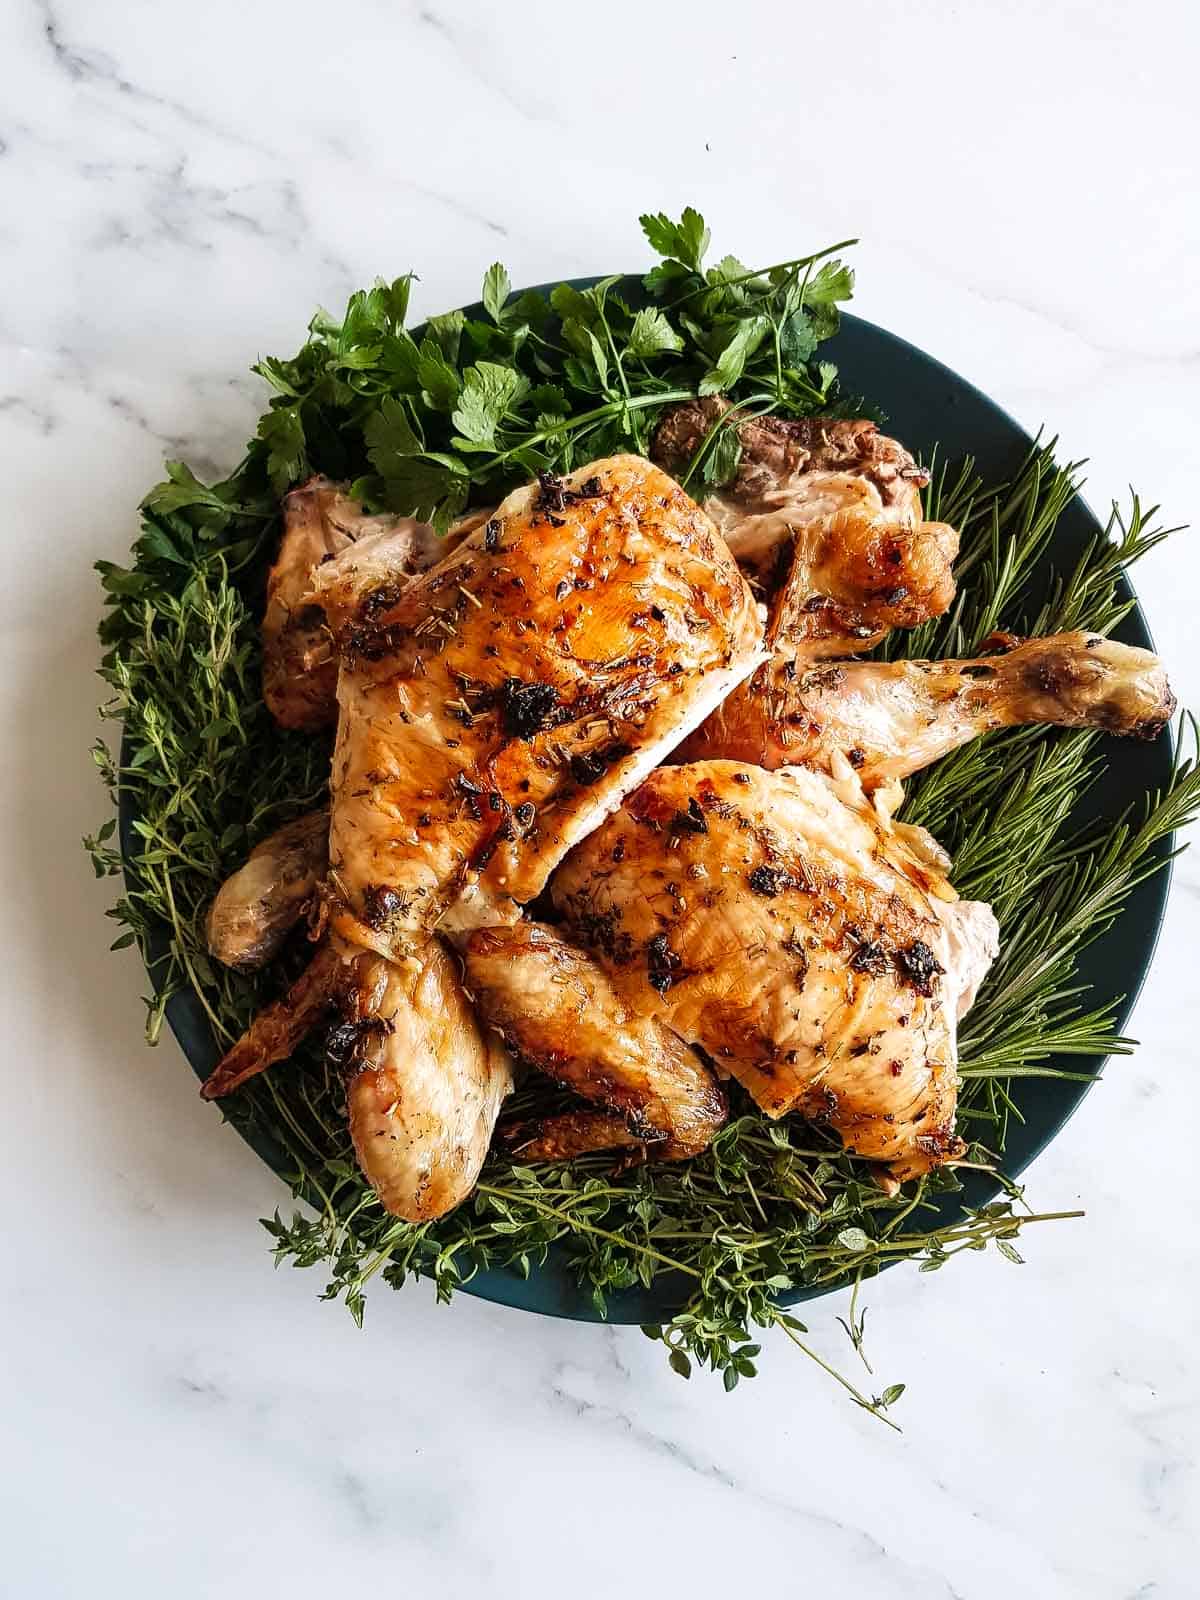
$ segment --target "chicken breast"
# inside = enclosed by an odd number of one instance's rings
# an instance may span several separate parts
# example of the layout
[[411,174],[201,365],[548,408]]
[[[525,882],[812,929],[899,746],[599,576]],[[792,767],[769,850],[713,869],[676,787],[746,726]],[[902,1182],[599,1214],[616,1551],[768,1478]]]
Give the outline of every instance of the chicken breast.
[[867,788],[914,773],[969,740],[1001,727],[1042,723],[1068,727],[1095,727],[1112,734],[1154,738],[1173,714],[1176,704],[1160,661],[1152,653],[1090,633],[1074,632],[1021,642],[1007,652],[968,660],[848,661],[796,666],[794,671],[765,669],[754,694],[741,694],[719,709],[680,753],[682,760],[701,749],[707,756],[749,761],[771,768],[799,764],[828,770],[836,753],[845,755]]
[[430,525],[412,518],[367,514],[342,486],[318,474],[284,497],[282,543],[267,580],[267,601],[263,624],[263,697],[276,720],[285,727],[313,733],[336,720],[337,663],[323,613],[309,597],[315,569],[361,539],[388,540],[391,573],[420,571],[442,558],[489,512],[472,512],[441,537]]
[[[793,767],[772,773],[724,760],[658,770],[562,864],[551,889],[567,935],[594,952],[630,1013],[656,1018],[707,1053],[719,1071],[737,1078],[772,1118],[796,1111],[837,1131],[849,1149],[885,1167],[893,1180],[909,1179],[962,1153],[954,1128],[956,1025],[960,998],[978,986],[981,965],[997,950],[995,920],[986,906],[957,909],[942,853],[922,830],[893,824],[883,799],[872,805],[846,762],[836,760],[833,777]],[[955,951],[969,958],[955,971]]]
[[545,1121],[522,1141],[528,1159],[550,1159],[587,1150],[630,1144],[649,1148],[657,1159],[685,1159],[705,1148],[727,1117],[725,1098],[712,1075],[677,1035],[655,1018],[637,1014],[621,1000],[596,960],[537,922],[523,922],[513,927],[478,930],[466,946],[467,981],[483,1019],[499,1031],[518,1057],[614,1114],[573,1114]]
[[449,934],[515,920],[561,859],[759,660],[761,628],[750,591],[711,522],[666,475],[638,457],[621,456],[517,490],[447,560],[411,581],[372,550],[350,549],[315,573],[314,598],[324,606],[340,656],[339,725],[333,764],[330,844],[333,927],[352,944],[397,959],[436,927]]

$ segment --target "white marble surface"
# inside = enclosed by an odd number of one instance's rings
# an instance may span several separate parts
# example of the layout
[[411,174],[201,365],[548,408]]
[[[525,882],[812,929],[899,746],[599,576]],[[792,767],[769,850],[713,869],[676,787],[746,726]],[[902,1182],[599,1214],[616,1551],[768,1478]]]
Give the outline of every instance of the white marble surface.
[[[272,1273],[257,1219],[281,1198],[273,1178],[201,1102],[174,1044],[142,1048],[137,961],[105,955],[107,886],[94,886],[76,841],[102,811],[86,750],[94,731],[94,557],[122,558],[163,452],[228,467],[260,404],[246,370],[257,353],[293,348],[313,305],[414,264],[423,311],[471,299],[484,264],[502,255],[516,283],[640,264],[639,209],[698,204],[723,245],[753,262],[858,233],[859,310],[947,359],[1032,426],[1046,418],[1090,467],[1097,504],[1137,482],[1177,521],[1197,520],[1200,295],[1195,11],[1188,3],[785,5],[461,3],[10,0],[0,11],[0,432],[8,602],[2,614],[4,1043],[8,1097],[1,1342],[0,1592],[24,1599],[395,1592],[450,1595],[856,1593],[863,1596],[1181,1600],[1197,1593],[1199,1391],[1194,1162],[1200,855],[1181,864],[1160,954],[1133,1023],[1142,1051],[1119,1063],[1030,1176],[1046,1208],[1087,1205],[1087,1221],[1030,1237],[1024,1270],[975,1256],[934,1277],[894,1273],[872,1290],[873,1352],[881,1380],[907,1379],[900,1438],[857,1412],[779,1339],[769,1340],[761,1378],[727,1399],[711,1381],[679,1382],[640,1335],[533,1319],[463,1298],[446,1311],[424,1291],[374,1295],[362,1335],[297,1272]],[[1137,579],[1181,696],[1199,707],[1195,540],[1181,535]],[[820,1349],[849,1359],[829,1302],[813,1318]]]

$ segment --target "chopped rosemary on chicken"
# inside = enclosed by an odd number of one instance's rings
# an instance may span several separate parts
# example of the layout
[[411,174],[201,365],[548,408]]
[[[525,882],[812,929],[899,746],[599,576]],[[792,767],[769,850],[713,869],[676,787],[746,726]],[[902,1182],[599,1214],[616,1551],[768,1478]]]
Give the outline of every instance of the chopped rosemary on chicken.
[[[684,1377],[697,1365],[720,1371],[727,1389],[756,1370],[755,1330],[775,1326],[882,1420],[904,1386],[866,1395],[828,1364],[782,1301],[793,1291],[861,1281],[900,1259],[934,1271],[961,1250],[987,1248],[1019,1262],[1014,1241],[1029,1225],[1079,1213],[1034,1213],[1001,1171],[1019,1078],[1090,1076],[1097,1057],[1127,1050],[1110,1006],[1090,1006],[1077,960],[1167,857],[1165,841],[1200,809],[1197,761],[1177,759],[1169,782],[1139,813],[1079,827],[1071,818],[1108,757],[1095,727],[1002,726],[1040,713],[1012,703],[1045,669],[993,651],[998,630],[1078,637],[1078,650],[1097,651],[1128,610],[1121,573],[1167,535],[1136,497],[1076,563],[1046,584],[1046,557],[1057,523],[1079,488],[1076,465],[1056,465],[1053,444],[1036,447],[1009,482],[983,483],[970,462],[936,465],[918,505],[924,474],[893,441],[872,439],[881,467],[924,517],[937,560],[892,589],[895,631],[859,642],[935,698],[942,673],[992,680],[1010,704],[969,728],[945,730],[943,757],[911,779],[901,819],[928,829],[954,857],[954,882],[964,899],[992,904],[1001,951],[959,1031],[958,1165],[893,1163],[903,1188],[842,1147],[837,1120],[768,1119],[738,1082],[705,1104],[696,1143],[664,1139],[641,1110],[640,1135],[683,1158],[617,1165],[609,1148],[558,1161],[516,1157],[510,1139],[493,1145],[471,1196],[444,1215],[413,1221],[389,1213],[352,1155],[338,1051],[300,1042],[288,1067],[247,1080],[223,1111],[287,1179],[303,1209],[265,1221],[277,1259],[327,1269],[326,1291],[361,1321],[368,1281],[431,1277],[442,1300],[487,1268],[529,1274],[554,1259],[580,1280],[600,1316],[619,1291],[667,1282],[680,1309],[667,1326],[646,1328]],[[327,802],[334,665],[320,654],[327,629],[303,609],[308,573],[271,575],[267,634],[312,673],[291,703],[287,677],[262,683],[264,584],[277,547],[279,497],[320,473],[298,515],[397,514],[477,532],[481,560],[501,572],[503,528],[477,511],[537,477],[526,518],[561,526],[571,501],[600,492],[599,480],[563,477],[604,456],[647,453],[668,407],[696,401],[677,431],[678,481],[714,506],[748,480],[750,427],[772,417],[859,416],[817,348],[834,332],[853,277],[831,250],[755,271],[730,256],[706,270],[707,228],[693,211],[641,220],[661,261],[635,293],[620,279],[513,296],[503,267],[488,269],[479,316],[455,312],[406,330],[411,275],[353,296],[341,320],[319,313],[298,356],[257,365],[275,394],[242,463],[226,481],[204,486],[181,462],[147,495],[131,568],[102,563],[105,714],[122,727],[119,747],[95,746],[97,766],[127,822],[118,851],[114,818],[86,842],[98,876],[126,872],[113,949],[137,943],[151,974],[146,1037],[156,1043],[170,1002],[193,994],[223,1056],[263,1004],[300,979],[304,954],[278,929],[205,928],[217,889],[267,835]],[[556,690],[510,678],[500,690],[462,682],[443,706],[463,738],[488,714],[527,739],[556,728]],[[657,843],[697,869],[735,805],[712,786],[711,809],[681,793]],[[406,669],[414,682],[485,607],[465,572]],[[634,753],[599,725],[587,749],[558,751],[566,782],[615,784]],[[564,1087],[531,1073],[505,1104],[505,1125],[537,1127],[576,1104]],[[941,966],[920,940],[889,956],[864,940],[856,957],[862,970],[899,961],[917,1001]],[[781,865],[759,863],[746,880],[764,927],[803,888]],[[469,947],[466,971],[502,1014],[511,941]],[[953,524],[961,536],[954,602],[905,617],[917,584],[943,582]],[[647,942],[649,985],[665,996],[682,959],[660,934]],[[453,803],[469,820],[502,803],[461,775]],[[688,1089],[680,1041],[665,1027],[628,1036],[668,1055]],[[1003,1198],[969,1205],[962,1175],[983,1168]],[[413,907],[389,889],[367,915],[403,920]],[[297,822],[285,845],[301,852],[324,832],[320,819]],[[852,762],[877,781],[905,774],[857,749]],[[553,954],[553,935],[526,924],[525,957]],[[361,656],[386,646],[378,617],[352,640]],[[508,832],[533,826],[532,799],[504,816]],[[626,848],[618,816],[604,842],[620,861]],[[761,773],[762,795],[783,794],[790,779]],[[308,892],[303,862],[289,880],[297,907]],[[705,722],[692,738],[742,737]],[[861,1321],[852,1306],[848,1331],[861,1354]],[[337,562],[323,580],[337,603]],[[797,932],[792,967],[809,961]]]

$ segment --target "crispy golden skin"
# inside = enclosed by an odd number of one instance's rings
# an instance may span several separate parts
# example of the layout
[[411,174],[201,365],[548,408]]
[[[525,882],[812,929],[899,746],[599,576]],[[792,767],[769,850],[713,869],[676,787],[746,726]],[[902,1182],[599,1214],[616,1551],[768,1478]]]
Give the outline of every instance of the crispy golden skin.
[[[866,420],[788,419],[769,416],[736,422],[741,457],[734,481],[702,502],[773,616],[767,643],[779,640],[806,647],[807,659],[862,648],[894,627],[910,627],[944,611],[955,595],[951,566],[958,547],[958,534],[946,525],[923,521],[920,491],[929,478],[905,448]],[[657,429],[651,454],[671,471],[683,470],[709,429],[731,409],[723,398],[715,396],[673,407]]]
[[524,922],[510,928],[491,928],[475,931],[466,948],[467,983],[482,1015],[521,1058],[614,1115],[570,1115],[545,1121],[524,1148],[526,1157],[549,1159],[615,1145],[644,1144],[658,1159],[685,1159],[705,1148],[726,1119],[726,1101],[713,1076],[676,1034],[655,1018],[637,1014],[624,1003],[595,959],[540,923]]
[[568,934],[594,951],[631,1014],[655,1017],[707,1052],[720,1071],[736,1077],[772,1118],[795,1110],[836,1130],[850,1149],[885,1166],[895,1180],[913,1177],[962,1152],[955,1133],[955,1020],[996,950],[995,923],[988,908],[958,904],[945,876],[946,862],[926,834],[891,822],[884,807],[870,804],[844,762],[836,779],[792,767],[775,773],[730,762],[716,761],[657,770],[614,816],[572,852],[555,877],[552,893]]
[[774,672],[757,692],[721,709],[696,736],[714,756],[754,762],[769,768],[799,764],[828,770],[836,753],[845,754],[867,788],[912,774],[971,739],[1001,727],[1040,723],[1069,727],[1096,727],[1112,734],[1153,738],[1170,718],[1176,705],[1160,661],[1150,652],[1082,631],[1025,641],[1006,653],[965,660],[848,661],[797,666],[793,673]]
[[262,1010],[201,1088],[205,1099],[221,1098],[270,1066],[291,1056],[307,1034],[324,1025],[331,1027],[327,1046],[331,1062],[345,1073],[350,1132],[363,1171],[387,1211],[414,1222],[427,1221],[453,1208],[470,1193],[487,1152],[501,1103],[512,1087],[511,1063],[495,1034],[484,1034],[464,992],[456,960],[436,937],[400,965],[328,937],[317,947],[312,962],[283,998]]
[[317,570],[313,592],[327,613],[341,659],[339,728],[332,770],[331,875],[335,926],[350,942],[396,958],[435,927],[451,933],[510,920],[542,889],[555,865],[754,664],[761,632],[750,591],[710,521],[667,476],[638,457],[624,456],[594,463],[569,477],[519,489],[444,562],[410,581],[358,546]]
[[[704,502],[769,611],[766,643],[772,655],[682,747],[681,760],[723,756],[766,761],[777,739],[775,707],[784,700],[796,673],[822,658],[862,650],[882,639],[894,627],[910,628],[946,610],[955,595],[952,564],[959,548],[955,529],[923,518],[919,491],[928,478],[906,450],[867,421],[763,417],[738,424],[741,460],[733,483]],[[728,404],[714,397],[675,408],[661,423],[654,442],[656,457],[672,463],[689,456]]]
[[351,976],[342,994],[343,1023],[330,1038],[330,1053],[346,1067],[350,1131],[359,1163],[386,1210],[415,1223],[445,1215],[471,1193],[488,1150],[500,1107],[512,1084],[511,1063],[497,1036],[482,1029],[462,988],[456,959],[437,938],[430,940],[418,958],[398,965],[372,955],[358,957],[349,968]]
[[249,1079],[273,1065],[290,1057],[309,1034],[332,1017],[344,975],[342,957],[327,941],[316,949],[313,959],[282,998],[262,1009],[255,1017],[247,1031],[224,1056],[200,1088],[205,1099],[217,1099],[234,1091]]
[[[338,656],[339,729],[333,765],[325,937],[309,970],[282,1001],[264,1011],[217,1069],[204,1092],[221,1094],[284,1055],[334,1006],[341,1018],[330,1046],[347,1073],[351,1133],[364,1171],[389,1210],[416,1221],[440,1215],[470,1191],[510,1080],[508,1060],[493,1036],[482,1035],[451,958],[432,930],[464,936],[472,927],[515,920],[561,858],[757,660],[761,631],[750,591],[711,523],[669,478],[638,457],[620,457],[520,490],[438,567],[413,577],[412,529],[373,527],[311,572],[312,594]],[[669,1125],[650,1102],[643,1131],[681,1153],[722,1096],[680,1041],[663,1038],[658,1054],[709,1099]],[[228,904],[246,900],[246,881],[229,889]],[[305,515],[325,515],[312,489]]]

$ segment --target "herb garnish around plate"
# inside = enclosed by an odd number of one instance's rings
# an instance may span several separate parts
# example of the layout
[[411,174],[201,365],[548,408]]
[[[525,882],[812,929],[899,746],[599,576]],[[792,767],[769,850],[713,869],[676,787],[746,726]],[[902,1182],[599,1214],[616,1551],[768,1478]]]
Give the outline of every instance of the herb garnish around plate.
[[[703,443],[686,477],[696,492],[733,474],[738,448],[729,418],[777,409],[789,415],[842,407],[833,368],[814,359],[851,288],[850,272],[827,252],[754,272],[730,257],[706,269],[707,229],[696,213],[642,220],[660,257],[635,306],[619,281],[512,298],[503,268],[488,269],[481,317],[435,316],[418,335],[404,329],[411,277],[353,296],[341,321],[320,313],[299,356],[258,364],[276,394],[242,463],[229,479],[207,487],[179,462],[147,497],[131,568],[100,564],[108,609],[101,630],[109,716],[124,726],[124,756],[98,744],[95,757],[112,794],[123,793],[133,817],[116,947],[168,937],[148,1006],[147,1036],[158,1038],[167,996],[190,984],[224,1047],[287,978],[287,957],[257,976],[213,966],[204,948],[203,915],[217,886],[264,834],[317,803],[328,781],[328,743],[279,730],[261,704],[259,614],[263,576],[278,533],[278,495],[312,470],[351,480],[372,506],[448,519],[538,473],[557,475],[607,452],[643,449],[664,404],[718,390],[736,403]],[[562,1165],[521,1166],[494,1152],[471,1201],[434,1224],[409,1225],[384,1213],[351,1158],[338,1076],[311,1045],[224,1105],[229,1118],[284,1150],[294,1191],[311,1209],[267,1222],[278,1259],[328,1268],[327,1297],[341,1297],[358,1320],[372,1276],[397,1287],[415,1272],[434,1278],[441,1299],[486,1266],[530,1273],[558,1244],[603,1312],[609,1293],[673,1273],[683,1310],[667,1327],[651,1329],[679,1373],[709,1365],[732,1387],[755,1370],[754,1328],[775,1325],[829,1371],[775,1295],[791,1287],[860,1281],[894,1259],[913,1259],[933,1271],[959,1251],[995,1245],[1011,1261],[1019,1231],[1048,1217],[1023,1212],[1020,1190],[946,1224],[933,1210],[960,1180],[946,1168],[892,1197],[831,1137],[793,1117],[773,1125],[734,1090],[734,1117],[699,1159],[614,1172],[605,1154]],[[1003,927],[1002,955],[963,1031],[960,1126],[980,1166],[1002,1158],[1014,1077],[1048,1072],[1051,1055],[1121,1051],[1111,1013],[1089,1011],[1074,971],[1079,951],[1113,921],[1135,883],[1161,865],[1160,840],[1200,805],[1200,775],[1186,762],[1141,816],[1078,838],[1065,831],[1073,805],[1103,765],[1096,735],[1027,727],[973,742],[913,781],[905,816],[928,825],[956,856],[955,882],[963,893],[992,900]],[[982,485],[968,465],[934,474],[927,511],[963,529],[958,599],[947,617],[887,642],[891,654],[966,654],[997,626],[1109,630],[1119,619],[1117,575],[1162,536],[1137,502],[1037,609],[1029,585],[1077,483],[1046,448],[1035,450],[1010,484]],[[512,1109],[533,1117],[556,1107],[559,1090],[528,1081]],[[88,844],[99,875],[120,870],[111,819]],[[858,1402],[882,1417],[902,1386],[869,1396],[834,1372]],[[545,714],[512,693],[513,719]],[[852,1308],[848,1331],[861,1355],[861,1320]]]

